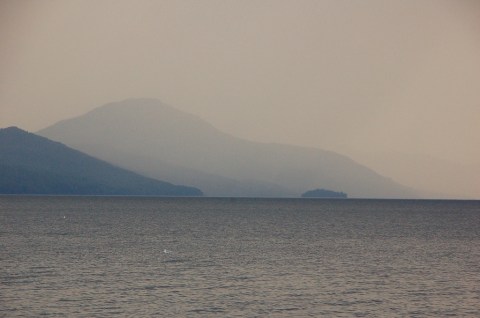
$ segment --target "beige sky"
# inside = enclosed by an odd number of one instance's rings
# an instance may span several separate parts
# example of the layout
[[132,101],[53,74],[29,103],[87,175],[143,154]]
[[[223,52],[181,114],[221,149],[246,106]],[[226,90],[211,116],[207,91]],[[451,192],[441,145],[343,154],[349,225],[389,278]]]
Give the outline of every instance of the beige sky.
[[197,115],[224,131],[252,140],[287,143],[330,149],[359,158],[365,153],[394,151],[403,153],[424,154],[468,165],[480,165],[480,2],[475,0],[390,0],[234,1],[230,0],[152,1],[143,0],[121,1],[31,1],[1,0],[0,5],[0,127],[15,125],[33,132],[62,119],[75,116],[108,102],[133,97],[156,97],[180,109]]

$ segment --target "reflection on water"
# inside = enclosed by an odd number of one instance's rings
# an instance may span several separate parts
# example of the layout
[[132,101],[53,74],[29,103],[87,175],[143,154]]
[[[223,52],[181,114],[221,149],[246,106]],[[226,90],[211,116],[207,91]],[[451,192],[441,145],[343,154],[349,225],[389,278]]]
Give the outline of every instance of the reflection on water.
[[189,199],[78,197],[0,197],[0,316],[12,317],[59,316],[90,317],[118,316],[259,317],[378,316],[480,316],[480,203],[455,201],[397,201],[347,200]]

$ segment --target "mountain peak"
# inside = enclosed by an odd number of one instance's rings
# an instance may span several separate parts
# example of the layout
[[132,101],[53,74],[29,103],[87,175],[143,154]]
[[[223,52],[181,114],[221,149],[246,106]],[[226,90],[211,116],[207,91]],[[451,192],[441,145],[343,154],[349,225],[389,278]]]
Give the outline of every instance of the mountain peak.
[[[136,112],[134,111],[141,112],[163,111],[167,110],[180,112],[167,104],[158,99],[152,98],[131,98],[120,101],[112,102],[96,108],[89,113],[95,113],[117,111],[115,112],[125,111]],[[88,115],[88,113],[84,115]]]
[[28,134],[30,133],[26,131],[17,127],[18,126],[9,126],[11,127],[1,128],[0,129],[0,133],[5,134]]
[[[0,139],[2,142],[3,146],[9,145],[13,145],[24,143],[30,143],[34,141],[38,142],[40,140],[47,140],[46,138],[34,134],[24,130],[15,126],[9,127],[0,129]],[[56,142],[51,141],[55,144]]]

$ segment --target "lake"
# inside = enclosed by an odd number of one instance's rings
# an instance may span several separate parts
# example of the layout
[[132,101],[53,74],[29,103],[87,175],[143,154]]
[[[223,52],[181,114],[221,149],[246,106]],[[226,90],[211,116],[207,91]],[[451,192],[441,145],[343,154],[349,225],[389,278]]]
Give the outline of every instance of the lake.
[[0,197],[0,317],[107,317],[111,316],[222,317],[440,317],[447,316],[480,317],[480,201],[270,199],[204,198],[4,196]]

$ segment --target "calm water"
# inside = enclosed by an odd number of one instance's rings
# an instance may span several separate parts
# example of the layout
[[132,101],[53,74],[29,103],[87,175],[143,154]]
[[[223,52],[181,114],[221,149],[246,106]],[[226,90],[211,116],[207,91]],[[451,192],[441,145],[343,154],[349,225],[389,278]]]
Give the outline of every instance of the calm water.
[[104,317],[108,316],[223,317],[424,317],[465,316],[480,317],[480,201],[293,200],[245,199],[181,199],[102,197],[0,197],[0,317]]

